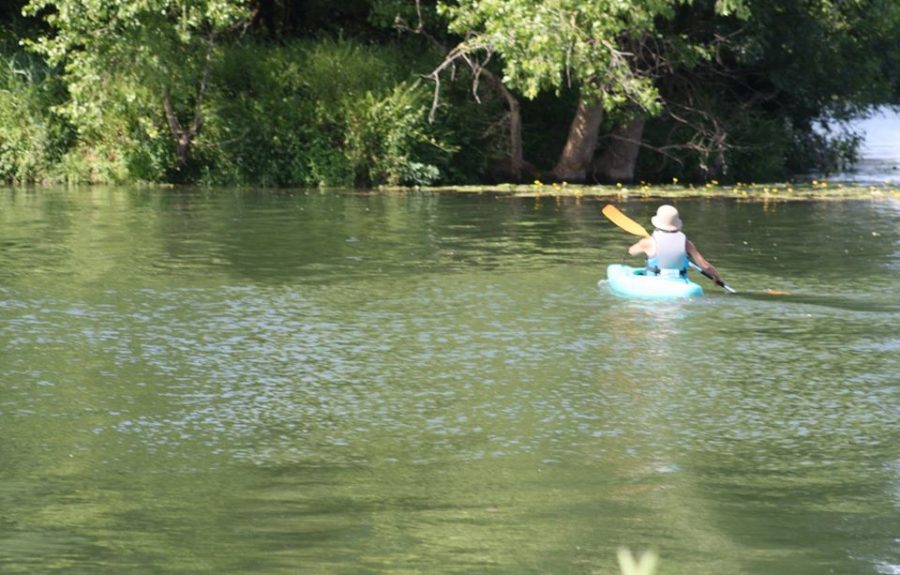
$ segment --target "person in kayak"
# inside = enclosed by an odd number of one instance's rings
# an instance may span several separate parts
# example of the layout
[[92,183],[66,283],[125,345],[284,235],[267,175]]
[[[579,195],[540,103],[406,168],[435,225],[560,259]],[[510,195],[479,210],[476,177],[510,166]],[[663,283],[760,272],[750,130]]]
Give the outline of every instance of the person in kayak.
[[651,218],[654,230],[651,236],[643,238],[628,248],[629,255],[636,256],[643,253],[647,259],[646,265],[648,274],[664,276],[685,276],[691,260],[718,283],[724,283],[721,276],[714,266],[707,261],[682,231],[682,222],[676,208],[670,205],[663,205],[658,208],[656,215]]

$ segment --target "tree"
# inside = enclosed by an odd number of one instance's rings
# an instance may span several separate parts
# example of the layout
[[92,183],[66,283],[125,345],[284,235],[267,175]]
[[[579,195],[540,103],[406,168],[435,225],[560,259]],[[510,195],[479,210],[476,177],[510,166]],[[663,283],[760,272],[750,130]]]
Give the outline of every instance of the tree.
[[[677,6],[688,4],[692,0],[588,0],[460,0],[439,5],[450,22],[450,29],[464,38],[455,51],[466,54],[483,53],[501,55],[504,84],[531,99],[544,90],[558,91],[567,86],[579,89],[580,98],[564,149],[553,171],[556,178],[571,181],[585,181],[593,158],[601,125],[606,114],[631,107],[651,116],[660,111],[659,93],[655,85],[655,63],[647,58],[643,48],[656,29],[657,21],[673,18]],[[714,6],[719,14],[746,14],[742,0],[719,0]]]
[[[182,175],[188,165],[191,149],[203,126],[203,107],[218,42],[228,34],[238,31],[249,22],[251,11],[246,0],[131,0],[127,2],[103,2],[91,0],[32,0],[25,8],[25,14],[43,16],[52,31],[31,42],[30,46],[46,57],[52,65],[62,65],[71,100],[62,110],[79,129],[81,138],[89,140],[114,136],[120,139],[141,138],[158,139],[167,129],[169,149],[174,149],[174,176]],[[117,156],[116,146],[129,147],[121,142],[111,142],[107,154]]]
[[868,106],[897,101],[897,76],[895,67],[900,48],[900,5],[891,0],[855,0],[844,2],[817,0],[787,3],[768,0],[747,0],[748,19],[724,18],[707,10],[699,3],[680,8],[674,18],[659,29],[665,39],[706,47],[712,56],[676,62],[657,81],[665,112],[648,122],[646,146],[661,153],[643,175],[648,179],[666,179],[677,174],[684,179],[726,178],[751,180],[780,179],[798,172],[835,169],[853,157],[857,139],[840,131],[823,130],[821,125],[835,124],[864,112]]
[[479,91],[481,78],[486,80],[487,85],[503,99],[507,109],[505,121],[508,134],[508,142],[505,165],[493,170],[515,181],[520,181],[528,168],[524,159],[522,136],[522,119],[519,100],[513,92],[505,86],[501,78],[487,67],[487,59],[481,61],[465,50],[460,50],[460,44],[450,50],[440,36],[426,26],[426,22],[436,22],[442,19],[436,14],[434,5],[423,6],[422,0],[414,0],[414,4],[397,4],[396,0],[381,0],[375,4],[375,18],[381,20],[388,14],[393,14],[392,25],[398,30],[423,36],[435,47],[447,56],[428,76],[435,84],[433,101],[428,121],[434,121],[440,99],[442,73],[449,69],[455,71],[456,61],[462,61],[469,71],[472,79],[472,94],[477,102],[481,102]]

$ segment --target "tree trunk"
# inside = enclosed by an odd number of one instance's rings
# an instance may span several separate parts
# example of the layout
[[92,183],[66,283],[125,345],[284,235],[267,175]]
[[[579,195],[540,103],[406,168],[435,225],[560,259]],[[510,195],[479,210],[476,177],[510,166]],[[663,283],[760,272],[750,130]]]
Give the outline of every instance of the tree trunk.
[[504,87],[502,91],[506,99],[509,110],[510,149],[509,153],[510,171],[510,175],[515,182],[521,181],[523,172],[524,162],[522,134],[522,122],[519,102],[512,93]]
[[183,128],[174,111],[171,98],[168,87],[164,87],[163,101],[167,122],[176,144],[176,150],[177,166],[178,170],[182,170],[188,166],[190,151],[194,139],[199,132],[203,122],[202,115],[198,106],[194,120],[188,129]]
[[202,105],[209,81],[215,37],[215,33],[210,33],[207,40],[207,49],[202,76],[199,84],[196,98],[194,104],[194,118],[188,127],[183,127],[175,112],[168,85],[163,86],[163,103],[168,125],[176,143],[177,166],[179,171],[187,167],[192,144],[202,129],[203,123]]
[[488,70],[482,69],[480,72],[503,97],[506,101],[509,115],[509,147],[508,164],[509,176],[513,181],[518,182],[522,180],[525,165],[524,158],[522,134],[522,121],[519,101],[511,91],[503,84],[502,80]]
[[594,164],[593,171],[597,180],[603,183],[631,183],[634,179],[635,168],[640,149],[640,145],[645,124],[645,118],[639,118],[626,124],[616,126],[611,133],[609,143]]
[[584,182],[587,178],[597,144],[600,126],[604,116],[604,111],[600,101],[589,105],[582,97],[579,101],[575,117],[571,124],[566,144],[552,173],[556,180],[574,182]]

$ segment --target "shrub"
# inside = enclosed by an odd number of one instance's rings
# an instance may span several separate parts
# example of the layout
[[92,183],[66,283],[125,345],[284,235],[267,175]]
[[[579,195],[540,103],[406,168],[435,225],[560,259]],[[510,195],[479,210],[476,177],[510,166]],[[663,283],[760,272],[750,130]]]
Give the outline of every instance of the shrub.
[[197,144],[197,159],[205,165],[206,180],[212,183],[246,183],[279,186],[322,186],[375,185],[385,183],[431,183],[439,177],[438,161],[449,162],[451,147],[441,143],[436,129],[427,123],[428,91],[413,80],[416,58],[403,46],[378,47],[345,40],[321,40],[314,42],[295,42],[282,46],[261,45],[250,42],[230,48],[216,73],[217,95],[210,104],[205,130]]
[[8,55],[0,55],[0,180],[9,183],[27,183],[47,180],[59,175],[54,169],[71,141],[71,129],[63,120],[53,113],[53,107],[63,101],[65,93],[58,76],[38,59],[21,53],[15,53]]

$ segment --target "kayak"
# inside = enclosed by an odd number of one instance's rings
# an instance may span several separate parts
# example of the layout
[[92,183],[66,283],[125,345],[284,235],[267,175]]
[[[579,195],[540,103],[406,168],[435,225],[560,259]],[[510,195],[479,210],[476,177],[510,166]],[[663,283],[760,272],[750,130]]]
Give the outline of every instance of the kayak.
[[666,276],[646,275],[646,269],[619,264],[612,264],[607,267],[607,280],[610,290],[617,295],[628,297],[651,299],[670,299],[703,296],[702,286],[691,281],[685,276]]
[[685,276],[667,276],[646,275],[645,268],[637,268],[620,264],[612,264],[607,267],[607,280],[610,290],[618,296],[651,299],[671,299],[702,296],[703,291],[701,286],[691,281]]

